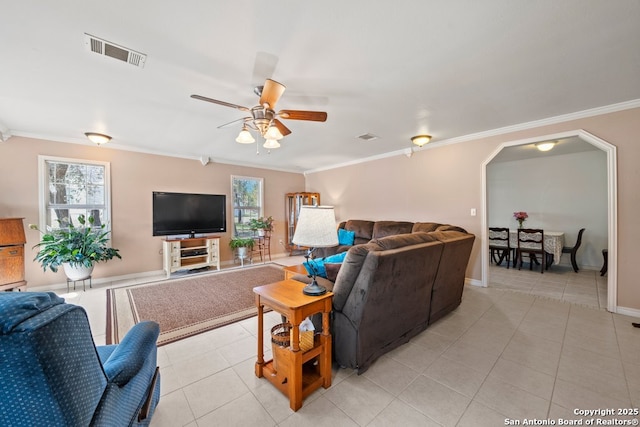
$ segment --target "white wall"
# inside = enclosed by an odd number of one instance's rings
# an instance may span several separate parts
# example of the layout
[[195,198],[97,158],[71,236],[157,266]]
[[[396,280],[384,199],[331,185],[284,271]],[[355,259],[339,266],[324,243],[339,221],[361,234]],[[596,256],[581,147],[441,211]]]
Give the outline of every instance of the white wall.
[[[606,154],[599,150],[567,155],[552,156],[544,159],[534,159],[497,163],[492,161],[487,167],[488,226],[517,228],[517,222],[513,217],[514,211],[525,211],[530,215],[524,225],[528,227],[565,232],[565,246],[572,246],[575,242],[580,228],[586,228],[577,258],[578,264],[581,268],[600,269],[603,261],[601,250],[607,247],[607,191]],[[561,264],[570,265],[569,254],[563,254]]]

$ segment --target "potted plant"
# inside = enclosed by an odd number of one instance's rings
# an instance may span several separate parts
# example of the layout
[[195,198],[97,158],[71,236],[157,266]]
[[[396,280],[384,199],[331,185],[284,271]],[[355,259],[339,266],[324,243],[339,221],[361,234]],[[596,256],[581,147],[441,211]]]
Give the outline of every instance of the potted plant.
[[253,250],[255,242],[253,238],[249,237],[232,237],[229,243],[229,247],[233,250],[237,250],[238,257],[243,259],[247,257],[247,251]]
[[260,217],[256,219],[250,219],[249,226],[251,230],[257,230],[259,236],[264,236],[266,231],[270,231],[269,232],[273,230],[273,225],[274,219],[270,216],[266,218]]
[[[62,264],[68,279],[73,280],[81,280],[90,276],[96,262],[107,261],[115,257],[120,258],[119,250],[108,246],[110,231],[106,230],[106,225],[94,226],[94,219],[91,215],[86,220],[84,215],[79,215],[78,220],[79,226],[77,227],[70,223],[67,229],[49,229],[46,233],[42,233],[41,241],[33,247],[40,249],[33,261],[39,261],[45,272],[48,268],[55,273]],[[35,224],[30,224],[29,228],[40,231]]]

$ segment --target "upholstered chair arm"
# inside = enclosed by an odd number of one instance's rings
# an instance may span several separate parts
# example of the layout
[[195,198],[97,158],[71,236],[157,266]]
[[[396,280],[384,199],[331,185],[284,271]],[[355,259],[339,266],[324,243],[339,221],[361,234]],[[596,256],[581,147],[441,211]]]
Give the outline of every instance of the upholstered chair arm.
[[103,368],[109,381],[115,383],[121,387],[127,384],[139,371],[142,367],[152,351],[157,351],[156,345],[159,332],[159,325],[155,322],[149,321],[145,321],[134,325],[104,363]]

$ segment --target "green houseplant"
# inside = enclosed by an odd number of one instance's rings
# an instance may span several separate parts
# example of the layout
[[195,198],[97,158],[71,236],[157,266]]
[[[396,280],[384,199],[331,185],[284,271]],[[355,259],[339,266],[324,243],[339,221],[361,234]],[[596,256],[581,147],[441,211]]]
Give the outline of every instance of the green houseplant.
[[243,260],[249,256],[248,252],[253,250],[255,242],[253,238],[249,237],[239,237],[235,236],[237,237],[232,237],[229,243],[229,247],[233,250],[237,251],[237,257]]
[[265,218],[264,217],[260,217],[256,219],[251,219],[249,222],[249,226],[251,230],[256,230],[273,231],[273,225],[274,219],[270,216]]
[[229,247],[234,250],[240,248],[247,248],[251,250],[253,249],[255,242],[253,238],[249,237],[243,238],[245,237],[232,237],[229,243]]
[[[56,273],[62,264],[68,278],[74,280],[74,274],[69,270],[80,269],[79,275],[87,277],[91,274],[95,262],[111,260],[115,257],[120,258],[119,250],[108,246],[110,231],[106,230],[106,225],[94,226],[94,218],[90,216],[86,220],[84,215],[79,215],[78,219],[79,227],[70,224],[66,229],[50,229],[46,233],[42,232],[41,242],[33,247],[40,249],[34,260],[40,263],[44,271],[48,269]],[[29,228],[40,231],[36,225],[30,223]]]

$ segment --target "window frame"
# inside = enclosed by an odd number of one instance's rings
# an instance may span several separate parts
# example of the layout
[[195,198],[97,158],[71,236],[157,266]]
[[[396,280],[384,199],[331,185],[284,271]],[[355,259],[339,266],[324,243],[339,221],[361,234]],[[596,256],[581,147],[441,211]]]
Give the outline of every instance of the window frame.
[[[100,166],[104,167],[104,208],[98,207],[103,211],[102,224],[111,224],[111,190],[110,167],[110,162],[62,157],[38,155],[39,205],[39,226],[41,230],[48,230],[47,217],[47,212],[50,206],[49,201],[49,183],[48,162],[52,162],[81,165]],[[87,209],[100,206],[95,204],[84,204],[82,205],[69,205],[71,210],[74,208]],[[56,229],[60,229],[56,224],[52,224],[51,228]]]
[[[258,177],[253,177],[237,175],[231,175],[231,205],[232,211],[231,213],[233,228],[232,236],[237,237],[250,237],[254,235],[254,232],[238,233],[236,221],[236,200],[234,188],[234,184],[236,180],[248,180],[257,182],[259,186],[258,197],[257,216],[256,218],[264,216],[264,178]],[[240,207],[243,209],[257,209],[252,207]]]

